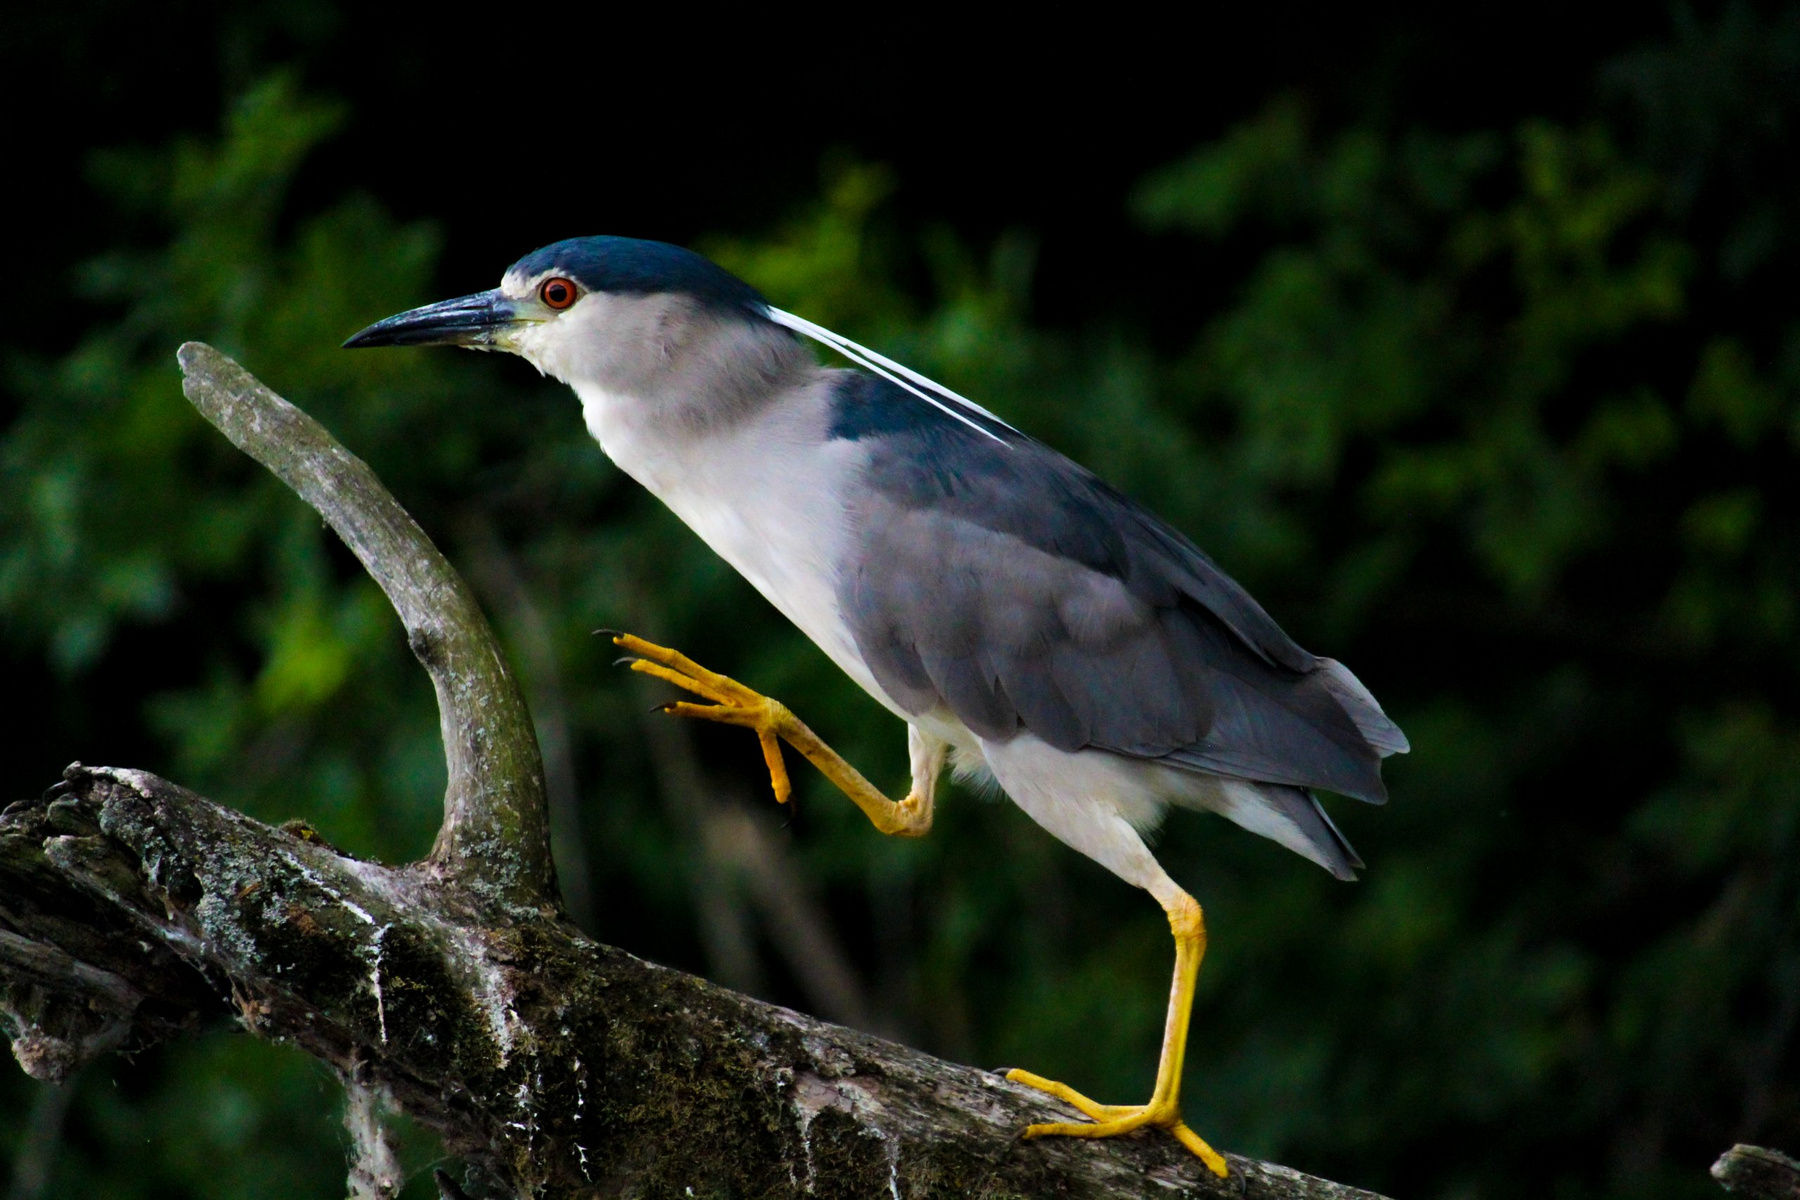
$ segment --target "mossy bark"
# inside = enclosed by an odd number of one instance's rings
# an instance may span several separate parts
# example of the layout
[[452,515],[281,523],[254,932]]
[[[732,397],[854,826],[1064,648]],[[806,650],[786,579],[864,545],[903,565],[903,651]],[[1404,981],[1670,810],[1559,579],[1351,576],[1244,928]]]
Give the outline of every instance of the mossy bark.
[[[232,1017],[251,1035],[292,1043],[335,1067],[364,1111],[376,1095],[437,1130],[469,1167],[473,1190],[514,1196],[767,1197],[1189,1197],[1345,1198],[1371,1194],[1234,1156],[1229,1179],[1217,1180],[1170,1138],[1154,1132],[1101,1142],[1019,1139],[1026,1123],[1072,1118],[1057,1102],[1001,1078],[743,996],[586,939],[563,915],[549,859],[541,768],[528,717],[503,656],[462,582],[368,469],[308,418],[214,350],[190,343],[180,354],[195,407],[321,511],[387,591],[437,689],[450,774],[443,829],[430,859],[398,868],[346,857],[301,825],[271,828],[145,772],[74,765],[42,800],[17,802],[0,813],[0,1007],[19,1065],[38,1078],[59,1081],[88,1060]],[[369,1192],[380,1164],[356,1163],[351,1186]]]
[[1748,1200],[1800,1200],[1800,1162],[1775,1150],[1739,1143],[1721,1156],[1711,1168],[1711,1174],[1730,1193],[1744,1197]]
[[13,1006],[22,1066],[55,1080],[97,1053],[164,1038],[209,1014],[232,1014],[252,1035],[293,1043],[440,1132],[449,1147],[508,1194],[543,1196],[1095,1197],[1150,1196],[1355,1197],[1367,1194],[1237,1157],[1221,1183],[1165,1136],[1150,1134],[1104,1143],[1018,1140],[1025,1123],[1069,1116],[1038,1094],[1000,1078],[758,1001],[590,941],[552,909],[533,914],[487,900],[424,867],[391,867],[355,860],[298,831],[269,827],[145,772],[73,766],[46,800],[11,805],[0,821],[0,974],[39,1003]]

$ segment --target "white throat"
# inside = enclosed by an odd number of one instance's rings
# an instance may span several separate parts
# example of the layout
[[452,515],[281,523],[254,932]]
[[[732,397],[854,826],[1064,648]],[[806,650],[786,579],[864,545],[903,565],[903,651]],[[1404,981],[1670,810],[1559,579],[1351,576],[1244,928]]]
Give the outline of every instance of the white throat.
[[603,452],[623,471],[667,503],[667,491],[678,490],[685,471],[681,448],[666,430],[658,429],[651,403],[633,394],[610,391],[593,381],[570,381],[582,405],[584,422]]

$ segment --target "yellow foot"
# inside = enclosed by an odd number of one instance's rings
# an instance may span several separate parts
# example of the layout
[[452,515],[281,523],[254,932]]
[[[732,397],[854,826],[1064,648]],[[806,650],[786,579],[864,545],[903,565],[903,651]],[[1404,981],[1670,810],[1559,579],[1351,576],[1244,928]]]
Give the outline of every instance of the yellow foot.
[[635,656],[628,662],[632,670],[659,678],[713,702],[705,705],[681,701],[660,705],[663,712],[753,729],[757,734],[778,803],[787,804],[793,791],[779,747],[779,739],[797,723],[786,707],[723,675],[707,670],[677,651],[647,642],[630,634],[614,634],[613,643]]
[[887,834],[911,837],[923,836],[932,824],[931,779],[924,780],[899,803],[888,799],[783,705],[727,677],[705,669],[678,652],[626,634],[615,634],[612,641],[632,654],[631,669],[659,678],[715,703],[708,705],[678,702],[661,706],[665,712],[749,728],[757,733],[778,803],[787,803],[793,791],[779,748],[783,740],[809,761],[862,810],[878,830]]
[[1008,1072],[1007,1078],[1057,1097],[1092,1118],[1092,1123],[1045,1123],[1029,1125],[1021,1135],[1027,1139],[1048,1136],[1099,1138],[1118,1136],[1146,1126],[1166,1129],[1203,1162],[1212,1173],[1221,1178],[1228,1177],[1226,1159],[1184,1124],[1175,1100],[1153,1101],[1147,1105],[1125,1106],[1099,1104],[1062,1083],[1016,1069]]

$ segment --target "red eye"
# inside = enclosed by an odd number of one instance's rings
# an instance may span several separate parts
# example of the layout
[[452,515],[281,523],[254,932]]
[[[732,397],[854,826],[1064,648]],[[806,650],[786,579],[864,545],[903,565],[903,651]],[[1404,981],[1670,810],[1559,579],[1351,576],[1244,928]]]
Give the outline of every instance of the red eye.
[[546,306],[555,310],[562,310],[571,307],[579,297],[578,288],[570,279],[554,277],[544,281],[539,287],[539,297]]

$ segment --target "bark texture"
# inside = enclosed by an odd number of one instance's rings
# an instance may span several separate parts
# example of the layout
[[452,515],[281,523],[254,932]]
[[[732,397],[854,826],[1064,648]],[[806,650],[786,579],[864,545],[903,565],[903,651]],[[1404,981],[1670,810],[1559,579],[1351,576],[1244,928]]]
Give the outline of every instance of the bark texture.
[[1711,1169],[1711,1173],[1729,1193],[1752,1200],[1800,1200],[1800,1162],[1775,1150],[1739,1143],[1721,1156]]
[[0,1011],[23,1069],[55,1082],[102,1053],[141,1047],[225,1016],[256,1036],[291,1042],[335,1067],[349,1088],[353,1195],[387,1195],[393,1181],[377,1113],[387,1103],[434,1127],[467,1165],[470,1195],[702,1197],[1240,1197],[1341,1200],[1372,1194],[1237,1156],[1221,1182],[1160,1132],[1107,1141],[1018,1140],[1027,1122],[1072,1118],[1057,1102],[1001,1078],[743,996],[586,939],[563,915],[550,862],[541,767],[528,716],[505,660],[463,583],[370,472],[313,422],[212,349],[192,343],[180,351],[190,400],[231,439],[279,475],[332,524],[390,596],[437,688],[450,773],[443,830],[429,860],[399,867],[361,861],[335,850],[302,824],[273,828],[143,771],[73,765],[42,800],[16,802],[0,813]]

